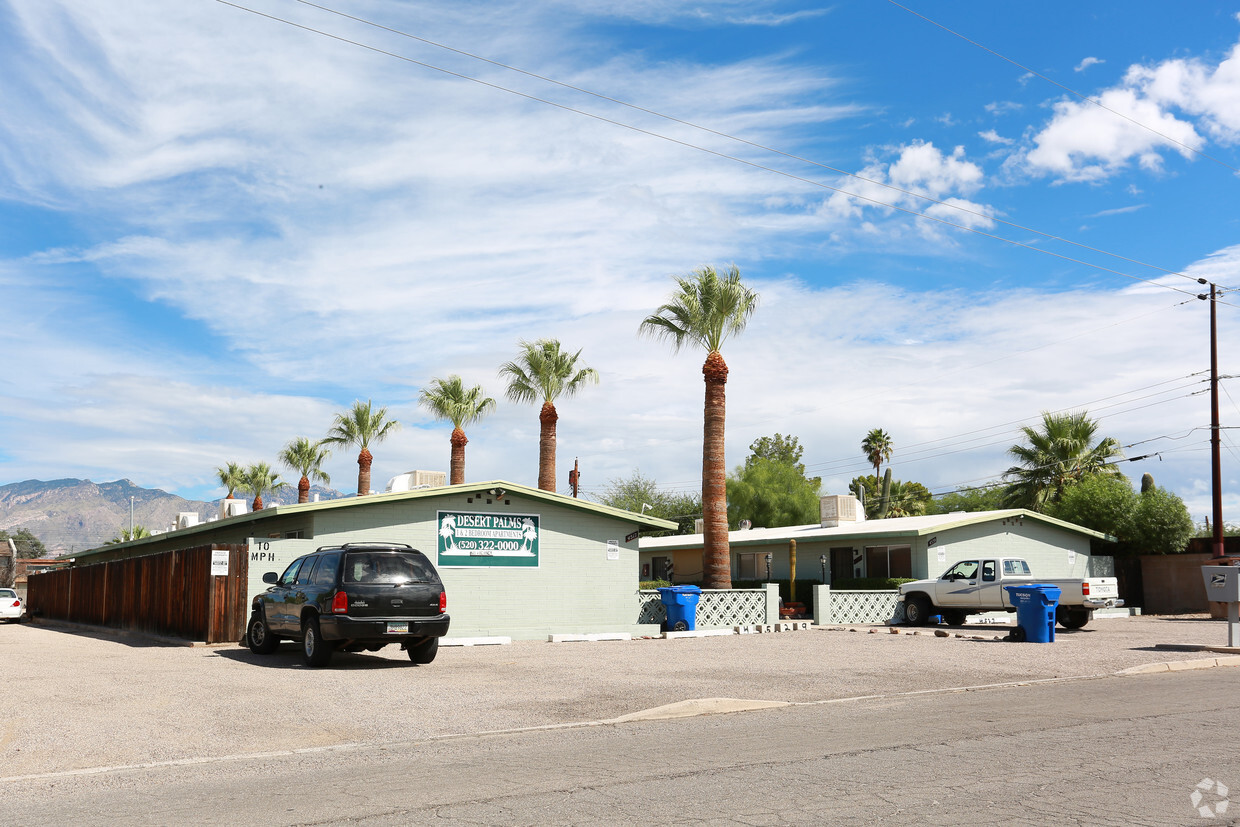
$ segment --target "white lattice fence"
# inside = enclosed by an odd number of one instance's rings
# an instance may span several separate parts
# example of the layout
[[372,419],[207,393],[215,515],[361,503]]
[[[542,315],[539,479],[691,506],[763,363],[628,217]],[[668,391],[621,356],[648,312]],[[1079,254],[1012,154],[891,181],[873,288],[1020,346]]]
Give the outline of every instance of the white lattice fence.
[[892,620],[903,622],[903,602],[897,600],[898,591],[840,591],[833,589],[830,592],[830,608],[826,620],[832,623],[885,623]]
[[[696,611],[696,628],[724,628],[739,625],[765,624],[769,622],[766,616],[766,590],[703,590]],[[639,594],[639,624],[662,624],[666,619],[666,611],[656,590],[641,590]]]

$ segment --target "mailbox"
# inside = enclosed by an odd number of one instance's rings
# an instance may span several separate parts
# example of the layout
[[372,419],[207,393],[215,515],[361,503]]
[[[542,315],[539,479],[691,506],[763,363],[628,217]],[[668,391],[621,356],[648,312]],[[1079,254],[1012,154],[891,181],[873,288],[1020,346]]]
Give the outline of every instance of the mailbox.
[[1232,566],[1202,566],[1202,572],[1208,601],[1227,603],[1240,603],[1240,567]]

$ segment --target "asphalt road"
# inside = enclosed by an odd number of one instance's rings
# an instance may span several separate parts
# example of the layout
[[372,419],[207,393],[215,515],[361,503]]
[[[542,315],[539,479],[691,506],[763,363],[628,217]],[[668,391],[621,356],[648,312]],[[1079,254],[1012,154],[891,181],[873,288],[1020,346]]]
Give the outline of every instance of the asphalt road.
[[[1240,668],[1202,670],[797,705],[775,709],[671,720],[570,727],[219,759],[26,780],[3,789],[6,820],[25,825],[264,823],[278,825],[337,824],[622,824],[658,822],[696,824],[1055,824],[1144,825],[1237,823],[1199,815],[1190,796],[1206,778],[1236,789],[1240,816],[1240,751],[1235,747],[1234,696],[1240,685]],[[1197,805],[1216,808],[1223,800],[1212,786]]]

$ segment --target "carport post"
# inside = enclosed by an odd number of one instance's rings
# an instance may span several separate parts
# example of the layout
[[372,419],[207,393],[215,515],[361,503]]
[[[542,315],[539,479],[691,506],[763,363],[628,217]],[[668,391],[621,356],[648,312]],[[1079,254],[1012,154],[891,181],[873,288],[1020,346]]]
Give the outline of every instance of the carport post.
[[778,584],[774,583],[765,583],[766,601],[766,617],[765,624],[776,624],[780,623],[779,606],[780,601]]
[[814,608],[813,613],[815,625],[824,625],[831,622],[830,595],[830,586],[825,584],[814,586]]

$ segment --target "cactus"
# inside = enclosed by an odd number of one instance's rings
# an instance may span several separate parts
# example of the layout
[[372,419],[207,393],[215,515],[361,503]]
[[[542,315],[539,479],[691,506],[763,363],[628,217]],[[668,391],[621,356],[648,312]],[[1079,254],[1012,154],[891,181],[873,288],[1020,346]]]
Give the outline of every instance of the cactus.
[[1155,488],[1154,479],[1150,473],[1143,473],[1141,480],[1140,492],[1143,494]]
[[884,473],[882,484],[878,519],[886,519],[890,506],[890,497],[892,481],[892,468],[889,466]]

